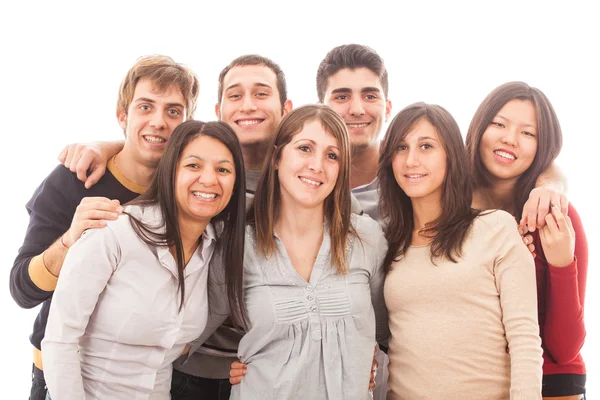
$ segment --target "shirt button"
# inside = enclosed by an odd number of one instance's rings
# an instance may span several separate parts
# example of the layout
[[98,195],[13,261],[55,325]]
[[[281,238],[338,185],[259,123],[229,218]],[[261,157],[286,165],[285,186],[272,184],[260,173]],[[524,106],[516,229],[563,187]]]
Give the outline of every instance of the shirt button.
[[309,291],[313,290],[312,289],[312,286],[310,285],[309,285],[305,288]]
[[308,297],[307,295],[308,300],[313,300],[314,298],[314,296],[313,295],[309,295]]
[[309,309],[313,312],[316,312],[317,311],[317,307],[315,306],[313,306]]

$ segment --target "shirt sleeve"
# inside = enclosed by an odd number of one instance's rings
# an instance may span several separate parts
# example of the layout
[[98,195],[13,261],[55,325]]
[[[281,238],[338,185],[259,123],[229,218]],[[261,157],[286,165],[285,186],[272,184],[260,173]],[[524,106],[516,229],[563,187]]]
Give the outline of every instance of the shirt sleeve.
[[548,268],[547,283],[545,288],[546,304],[545,314],[546,318],[543,328],[544,347],[555,362],[559,364],[568,364],[577,357],[583,345],[586,334],[584,322],[584,308],[588,261],[588,250],[586,237],[579,214],[573,207],[569,204],[569,214],[575,233],[575,257],[573,262],[565,267],[556,267],[548,264],[542,255],[538,254],[537,262],[541,262]]
[[63,234],[68,230],[78,202],[74,201],[72,195],[75,189],[72,185],[72,173],[61,165],[52,172],[36,190],[26,207],[30,218],[25,238],[11,269],[10,288],[11,295],[18,305],[24,308],[33,308],[51,297],[57,283],[57,278],[48,271],[43,261],[43,252]]
[[377,223],[377,230],[372,236],[375,240],[375,265],[369,283],[370,283],[371,299],[374,310],[376,322],[376,338],[378,342],[386,342],[390,334],[388,320],[388,313],[384,297],[384,290],[385,274],[383,268],[383,262],[388,248],[387,243],[382,230]]
[[510,375],[510,400],[521,400],[541,399],[542,368],[543,364],[541,342],[537,317],[537,297],[535,267],[533,259],[527,248],[523,243],[517,229],[516,223],[511,215],[497,210],[498,228],[490,237],[495,243],[491,248],[495,247],[497,252],[494,267],[494,272],[501,305],[503,322],[510,355],[511,370]]
[[120,251],[116,238],[110,228],[87,230],[70,250],[64,262],[59,281],[55,290],[51,306],[44,340],[42,342],[42,349],[45,379],[49,392],[53,398],[64,400],[80,400],[85,398],[79,354],[78,355],[79,340],[85,332],[90,317],[96,306],[99,297],[118,264]]

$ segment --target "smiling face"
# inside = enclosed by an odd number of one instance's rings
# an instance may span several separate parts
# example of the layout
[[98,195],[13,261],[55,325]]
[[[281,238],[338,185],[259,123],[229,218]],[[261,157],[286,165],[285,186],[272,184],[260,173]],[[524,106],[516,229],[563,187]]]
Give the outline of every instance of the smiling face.
[[506,103],[494,117],[482,136],[479,149],[482,162],[491,177],[492,181],[515,181],[533,164],[537,151],[537,132],[536,111],[532,101],[515,99]]
[[236,178],[233,156],[227,147],[219,141],[211,137],[201,135],[189,143],[185,148],[178,162],[176,177],[175,191],[180,223],[199,222],[205,223],[224,209],[229,202],[233,191]]
[[185,99],[178,87],[173,85],[163,92],[157,91],[150,79],[144,78],[137,83],[131,103],[126,111],[122,110],[117,112],[119,123],[126,135],[124,150],[125,154],[133,160],[147,167],[156,168],[166,146],[167,141],[176,127],[183,122],[186,117]]
[[293,137],[290,142],[282,149],[280,158],[277,164],[277,170],[281,192],[282,204],[292,204],[306,208],[322,207],[324,201],[332,192],[336,184],[339,172],[339,145],[337,140],[325,130],[319,121],[311,121],[304,124],[302,130]]
[[220,104],[216,104],[216,113],[219,119],[232,127],[238,138],[242,147],[265,144],[271,141],[283,116],[291,110],[291,103],[288,99],[282,107],[280,96],[277,86],[277,78],[275,72],[265,65],[246,65],[233,67],[223,78],[223,92]]
[[329,77],[324,99],[324,104],[330,107],[344,119],[348,130],[352,147],[356,150],[368,148],[377,144],[379,135],[391,112],[391,102],[385,98],[384,92],[379,77],[369,69],[364,67],[353,70],[346,68],[342,69],[333,75]]
[[401,188],[412,201],[418,200],[433,199],[441,204],[442,188],[446,173],[446,154],[436,128],[426,119],[422,117],[411,129],[403,140],[399,143],[392,160],[392,168],[396,181]]

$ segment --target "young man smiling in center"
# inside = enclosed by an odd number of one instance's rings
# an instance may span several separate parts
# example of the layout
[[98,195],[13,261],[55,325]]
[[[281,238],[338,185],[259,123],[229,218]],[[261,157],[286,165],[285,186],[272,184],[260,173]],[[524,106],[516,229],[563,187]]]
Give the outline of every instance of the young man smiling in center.
[[329,52],[320,64],[317,73],[317,91],[319,101],[330,107],[344,119],[349,132],[352,149],[351,187],[363,210],[374,219],[378,220],[377,210],[379,199],[376,176],[379,158],[380,135],[392,112],[392,103],[388,98],[388,74],[382,59],[375,51],[365,45],[349,44],[336,47]]

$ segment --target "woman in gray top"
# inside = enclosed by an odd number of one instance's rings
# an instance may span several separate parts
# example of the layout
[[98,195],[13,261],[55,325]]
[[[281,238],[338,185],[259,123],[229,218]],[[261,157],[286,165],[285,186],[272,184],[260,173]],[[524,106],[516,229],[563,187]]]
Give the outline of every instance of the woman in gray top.
[[371,217],[352,214],[349,182],[350,166],[350,151],[348,135],[344,122],[335,112],[323,105],[307,105],[292,111],[281,122],[263,168],[253,203],[249,209],[244,260],[244,292],[249,322],[238,350],[240,360],[249,365],[241,383],[233,387],[230,399],[333,399],[369,399],[369,380],[376,338],[376,320],[378,336],[385,337],[387,330],[387,313],[383,298],[383,274],[381,266],[387,247],[381,228]]

